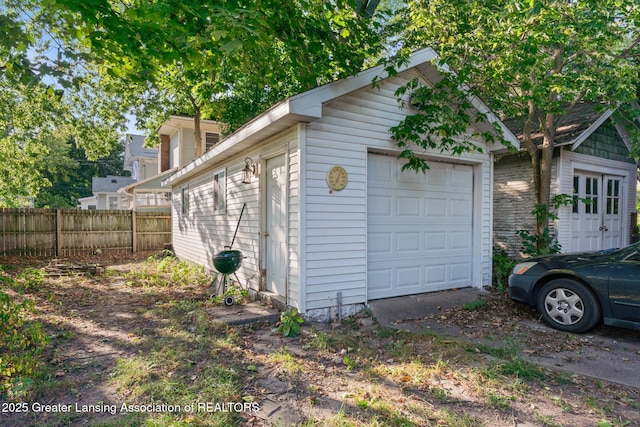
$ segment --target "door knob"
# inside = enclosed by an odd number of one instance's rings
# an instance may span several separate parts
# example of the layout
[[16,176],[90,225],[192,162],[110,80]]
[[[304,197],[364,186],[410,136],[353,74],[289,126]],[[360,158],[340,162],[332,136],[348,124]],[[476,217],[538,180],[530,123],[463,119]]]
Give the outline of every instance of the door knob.
[[264,237],[268,237],[269,236],[269,232],[266,232],[266,230],[263,234]]

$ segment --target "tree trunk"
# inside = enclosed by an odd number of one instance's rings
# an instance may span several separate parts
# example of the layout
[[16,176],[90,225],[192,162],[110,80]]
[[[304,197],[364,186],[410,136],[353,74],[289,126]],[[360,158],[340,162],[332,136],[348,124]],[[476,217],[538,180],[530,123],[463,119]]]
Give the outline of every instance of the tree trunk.
[[540,238],[544,235],[545,231],[548,227],[549,218],[551,186],[551,174],[555,133],[555,114],[547,113],[542,127],[543,139],[542,145],[538,146],[533,139],[534,124],[538,121],[539,116],[539,112],[536,106],[530,101],[529,108],[529,113],[524,125],[522,143],[529,155],[532,166],[536,224],[535,233],[538,237],[537,244],[539,251],[545,250],[547,242]]
[[[547,113],[545,119],[545,124],[543,130],[543,141],[541,147],[536,147],[536,155],[532,157],[532,163],[534,174],[535,199],[536,211],[536,233],[538,237],[542,237],[549,226],[549,222],[551,191],[551,182],[553,155],[555,135],[555,114]],[[537,244],[539,252],[546,250],[549,243],[543,239],[539,238]]]

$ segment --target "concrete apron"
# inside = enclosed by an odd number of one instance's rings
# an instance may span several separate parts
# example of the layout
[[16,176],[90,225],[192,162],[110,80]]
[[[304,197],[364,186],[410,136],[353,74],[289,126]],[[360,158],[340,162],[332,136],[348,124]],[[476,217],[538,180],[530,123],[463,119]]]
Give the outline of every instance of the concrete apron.
[[[382,326],[412,331],[411,323],[404,323],[402,322],[413,320],[421,320],[430,315],[439,311],[463,306],[465,303],[469,303],[481,299],[486,299],[491,298],[491,293],[483,289],[475,288],[462,288],[459,289],[427,293],[370,301],[369,305],[373,315]],[[413,332],[419,332],[414,329]]]
[[[563,352],[544,354],[534,354],[520,353],[523,359],[541,366],[571,374],[578,374],[622,385],[640,388],[640,331],[622,329],[613,327],[601,326],[588,333],[577,336],[586,343],[585,349],[579,353],[573,352]],[[446,324],[431,322],[426,318],[440,311],[456,307],[481,299],[491,298],[492,294],[482,289],[472,288],[459,289],[371,301],[369,303],[373,315],[382,326],[414,332],[424,332],[428,331],[469,341],[474,341],[460,332],[460,328],[453,324]],[[522,319],[522,327],[551,334],[564,333],[555,330],[543,323],[536,323]]]

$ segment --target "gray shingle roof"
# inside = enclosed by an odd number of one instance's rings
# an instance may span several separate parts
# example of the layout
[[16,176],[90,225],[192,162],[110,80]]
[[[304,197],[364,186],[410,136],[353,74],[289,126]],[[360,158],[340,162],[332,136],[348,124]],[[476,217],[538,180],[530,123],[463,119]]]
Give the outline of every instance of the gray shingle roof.
[[115,193],[120,188],[136,182],[135,180],[130,177],[120,176],[115,176],[109,175],[106,177],[92,177],[92,193],[103,193],[110,192]]
[[[558,125],[555,141],[556,145],[566,143],[575,139],[594,123],[604,112],[595,104],[584,102],[576,106],[570,113],[563,116]],[[523,133],[524,119],[511,119],[503,121],[508,128],[521,140],[523,139]],[[533,131],[533,140],[537,145],[543,142],[543,136],[536,125]]]
[[125,143],[128,147],[130,156],[135,158],[136,157],[156,158],[158,154],[158,149],[146,147],[144,144],[145,137],[141,135],[127,134],[125,136]]

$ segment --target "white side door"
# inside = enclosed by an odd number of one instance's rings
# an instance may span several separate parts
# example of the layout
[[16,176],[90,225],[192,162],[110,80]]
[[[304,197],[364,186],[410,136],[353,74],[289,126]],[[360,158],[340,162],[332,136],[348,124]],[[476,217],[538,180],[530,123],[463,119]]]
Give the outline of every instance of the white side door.
[[264,233],[266,253],[266,289],[278,295],[286,296],[287,243],[286,237],[287,221],[287,174],[285,158],[285,154],[266,160],[266,216],[265,220],[266,228]]

